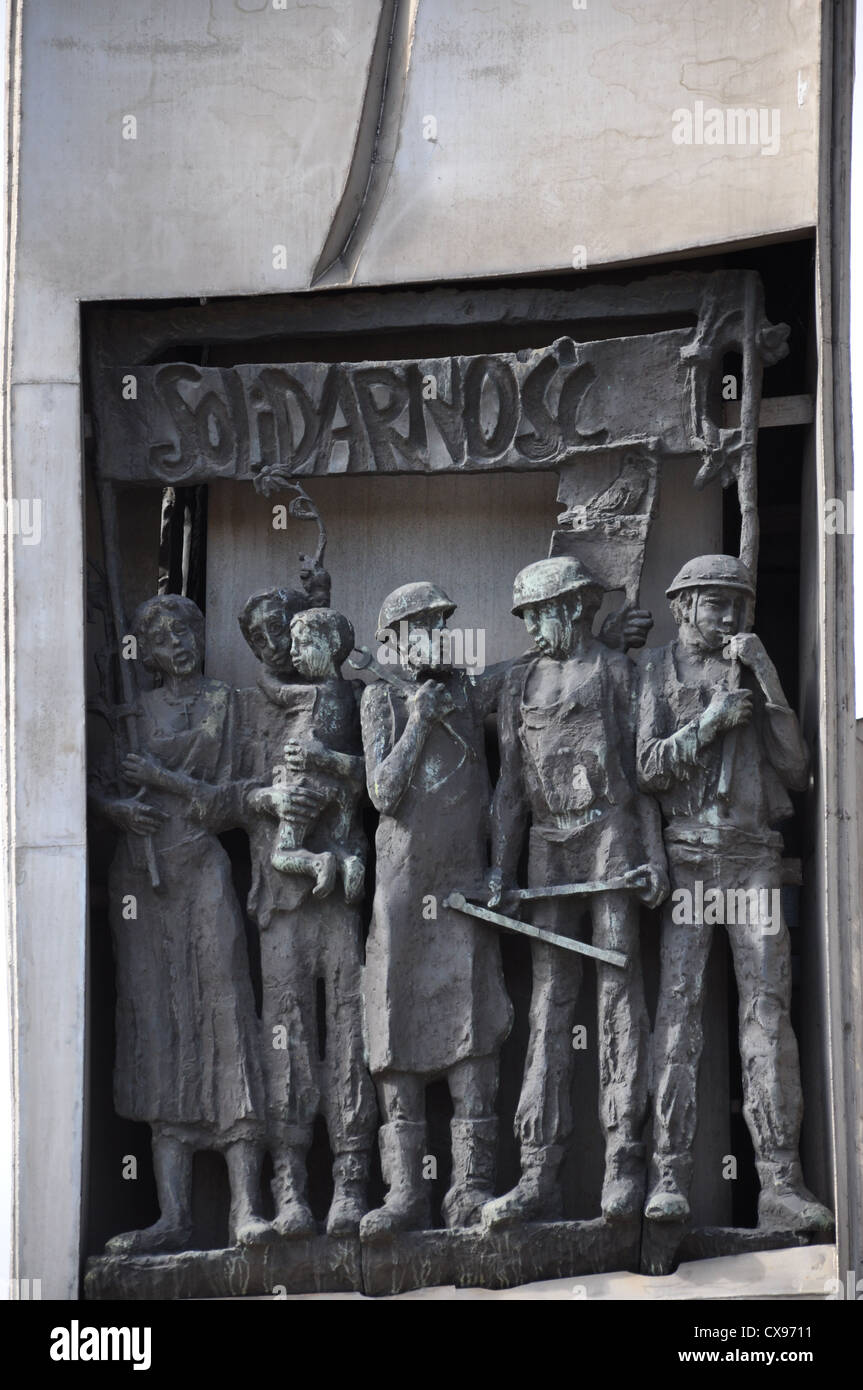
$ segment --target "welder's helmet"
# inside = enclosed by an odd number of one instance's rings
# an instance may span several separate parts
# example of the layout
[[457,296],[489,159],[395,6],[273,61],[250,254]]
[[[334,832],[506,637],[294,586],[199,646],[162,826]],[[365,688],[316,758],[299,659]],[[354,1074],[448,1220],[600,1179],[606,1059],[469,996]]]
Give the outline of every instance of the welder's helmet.
[[598,579],[575,557],[552,557],[532,563],[521,570],[514,581],[512,613],[521,617],[524,607],[586,589],[592,589],[601,595],[605,590],[605,585]]
[[665,593],[669,600],[685,590],[706,587],[718,587],[737,590],[746,594],[749,599],[754,600],[756,596],[753,578],[748,568],[737,557],[721,554],[697,556],[683,566]]
[[448,617],[455,611],[456,606],[440,587],[428,581],[420,581],[404,585],[391,592],[383,601],[380,611],[376,639],[383,643],[389,630],[394,630],[399,623],[427,612],[436,612]]

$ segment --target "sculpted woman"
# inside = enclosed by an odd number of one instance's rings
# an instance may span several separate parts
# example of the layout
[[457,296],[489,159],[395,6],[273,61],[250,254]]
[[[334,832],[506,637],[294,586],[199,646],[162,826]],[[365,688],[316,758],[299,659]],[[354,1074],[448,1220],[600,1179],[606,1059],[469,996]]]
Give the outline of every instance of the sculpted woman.
[[[235,716],[234,695],[228,686],[203,676],[203,615],[191,600],[172,594],[147,600],[137,609],[132,624],[140,659],[161,683],[139,695],[136,713],[141,752],[126,756],[120,769],[125,780],[146,789],[137,796],[96,795],[96,807],[123,832],[109,874],[110,914],[115,957],[117,998],[114,1097],[118,1115],[150,1124],[160,1217],[152,1227],[115,1236],[106,1247],[114,1254],[179,1250],[190,1242],[193,1151],[210,1147],[225,1154],[231,1187],[230,1240],[248,1245],[270,1238],[271,1226],[258,1214],[263,1100],[255,1013],[242,918],[232,884],[229,861],[214,831],[231,818],[225,803],[231,794],[229,762]],[[147,837],[155,854],[158,887],[148,866]]]

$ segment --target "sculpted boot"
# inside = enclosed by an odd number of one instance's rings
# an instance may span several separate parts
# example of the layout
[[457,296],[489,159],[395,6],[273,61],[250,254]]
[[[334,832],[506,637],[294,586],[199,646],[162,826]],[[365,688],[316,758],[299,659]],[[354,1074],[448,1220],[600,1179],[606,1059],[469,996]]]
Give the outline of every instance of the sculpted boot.
[[493,1199],[498,1123],[496,1117],[477,1120],[451,1120],[452,1172],[451,1185],[443,1200],[442,1213],[445,1225],[449,1228],[475,1225],[479,1223],[483,1206]]
[[229,1237],[234,1244],[248,1246],[262,1244],[272,1240],[274,1233],[273,1226],[256,1211],[260,1200],[261,1153],[256,1144],[246,1140],[240,1140],[229,1146],[225,1152],[231,1191],[231,1205],[229,1219]]
[[152,1141],[153,1162],[159,1205],[161,1214],[157,1222],[148,1228],[126,1232],[111,1238],[105,1246],[107,1254],[153,1254],[181,1250],[188,1246],[192,1237],[191,1198],[193,1150],[177,1139],[154,1134]]
[[423,1122],[395,1121],[382,1126],[379,1135],[382,1173],[388,1189],[383,1206],[365,1215],[359,1225],[362,1240],[370,1241],[386,1239],[398,1231],[427,1229],[430,1223],[430,1193],[428,1182],[422,1177],[422,1162],[427,1143],[426,1126]]
[[304,1149],[293,1146],[281,1146],[273,1152],[274,1176],[271,1186],[276,1209],[273,1228],[278,1235],[290,1238],[305,1238],[316,1234],[317,1226],[306,1199],[307,1181],[306,1155]]
[[327,1234],[332,1237],[357,1235],[362,1217],[368,1211],[367,1190],[369,1167],[369,1151],[357,1151],[337,1154],[334,1160],[333,1169],[335,1188],[327,1220]]
[[553,1221],[563,1219],[563,1202],[559,1179],[564,1150],[557,1145],[522,1152],[522,1173],[519,1183],[510,1192],[487,1203],[482,1212],[482,1224],[487,1229],[497,1229],[526,1222]]
[[834,1223],[832,1214],[804,1185],[800,1162],[795,1154],[777,1154],[773,1161],[756,1161],[761,1187],[758,1204],[758,1226],[798,1231],[813,1231],[832,1232]]
[[690,1208],[687,1196],[692,1178],[692,1155],[654,1154],[651,1163],[651,1188],[645,1207],[646,1219],[661,1222],[687,1223],[690,1218]]
[[645,1145],[640,1143],[622,1141],[609,1136],[606,1143],[605,1173],[601,1201],[602,1215],[609,1220],[626,1220],[640,1217],[644,1200],[645,1178]]

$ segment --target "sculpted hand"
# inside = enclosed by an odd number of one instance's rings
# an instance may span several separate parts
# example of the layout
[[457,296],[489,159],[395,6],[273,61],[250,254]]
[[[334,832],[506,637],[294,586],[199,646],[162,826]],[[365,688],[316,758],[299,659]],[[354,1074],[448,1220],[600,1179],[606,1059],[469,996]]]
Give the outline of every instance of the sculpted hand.
[[669,891],[669,881],[664,865],[645,864],[624,875],[641,901],[649,908],[655,908],[664,900]]
[[165,787],[170,786],[170,772],[158,760],[147,754],[138,754],[130,753],[124,759],[121,766],[122,775],[127,780],[142,786]]
[[755,633],[742,633],[731,637],[724,646],[723,651],[726,658],[731,659],[737,658],[744,665],[756,672],[764,667],[764,663],[772,664],[760,638]]
[[422,718],[427,721],[443,719],[454,710],[455,706],[444,684],[429,680],[425,680],[410,698],[413,707]]
[[608,615],[601,626],[599,638],[605,645],[616,650],[624,650],[643,647],[653,625],[652,614],[647,610],[637,609],[628,605],[616,612]]
[[319,741],[313,738],[301,742],[296,739],[289,739],[284,746],[284,756],[287,767],[296,772],[304,772],[314,768],[316,764],[316,754],[325,751]]
[[716,691],[699,722],[699,736],[703,742],[710,742],[722,733],[736,726],[748,723],[752,716],[752,693],[744,690],[730,692]]
[[489,908],[495,908],[500,906],[503,889],[503,879],[502,870],[493,867],[486,875],[486,889],[488,893],[488,897],[487,904]]
[[305,818],[316,816],[326,801],[326,797],[308,787],[286,787],[276,786],[254,789],[248,796],[247,801],[250,809],[260,814],[265,814],[277,819],[288,816],[295,815]]
[[159,809],[134,798],[115,801],[112,808],[112,819],[122,828],[138,835],[146,835],[156,832],[168,818],[167,814]]
[[253,789],[248,795],[247,800],[248,807],[256,813],[269,815],[278,819],[279,811],[273,797],[274,788],[270,787]]
[[521,901],[514,889],[504,884],[501,869],[492,868],[486,875],[485,884],[488,895],[487,906],[492,909],[500,909],[504,914],[517,915],[521,905]]

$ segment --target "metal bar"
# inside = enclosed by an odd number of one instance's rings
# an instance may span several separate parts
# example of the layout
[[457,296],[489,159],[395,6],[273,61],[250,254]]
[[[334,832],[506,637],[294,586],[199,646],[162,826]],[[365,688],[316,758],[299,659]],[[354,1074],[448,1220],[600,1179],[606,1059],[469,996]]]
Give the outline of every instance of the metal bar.
[[591,946],[585,943],[547,931],[470,903],[461,892],[453,892],[444,901],[443,906],[465,913],[503,929],[527,936],[569,951],[595,958],[622,968],[629,964],[624,954]]
[[[509,890],[511,895],[525,901],[573,896],[630,889],[643,885],[621,876],[604,881],[589,881],[579,883]],[[645,876],[644,885],[647,881]]]

